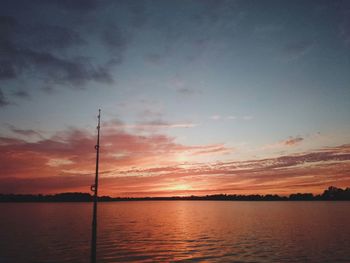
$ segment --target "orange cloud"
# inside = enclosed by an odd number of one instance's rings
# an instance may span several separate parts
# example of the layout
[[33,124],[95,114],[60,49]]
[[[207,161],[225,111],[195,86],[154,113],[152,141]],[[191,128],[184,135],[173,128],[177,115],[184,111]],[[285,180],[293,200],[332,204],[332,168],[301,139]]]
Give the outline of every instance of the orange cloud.
[[[7,183],[15,181],[12,180],[29,180],[29,184],[35,184],[35,178],[47,178],[45,182],[49,182],[51,177],[59,177],[61,178],[81,175],[90,176],[94,174],[95,157],[94,144],[95,146],[96,135],[83,130],[71,129],[66,131],[60,132],[48,139],[41,139],[35,142],[31,142],[24,140],[13,138],[0,138],[0,150],[3,154],[0,157],[0,165],[2,168],[0,178],[7,178]],[[176,163],[176,156],[181,155],[194,158],[199,155],[208,154],[209,151],[219,155],[230,150],[223,145],[188,146],[176,143],[174,138],[163,135],[153,135],[143,136],[128,133],[111,125],[106,125],[106,129],[102,130],[101,147],[101,165],[102,169],[101,173],[108,173],[105,171],[117,171],[134,167],[138,167],[144,169],[158,165],[164,166]],[[28,191],[37,191],[44,192],[48,190],[40,185],[35,189],[30,190],[28,185]],[[3,183],[0,191],[16,190],[16,187],[4,187]]]
[[[106,125],[101,137],[101,160],[100,193],[115,196],[131,196],[180,195],[226,193],[251,194],[256,193],[262,194],[266,193],[287,194],[301,191],[318,193],[330,185],[341,187],[350,186],[350,145],[324,148],[317,151],[308,152],[265,159],[210,163],[195,163],[196,157],[204,155],[224,154],[233,150],[222,144],[202,145],[183,145],[175,142],[174,138],[163,135],[153,135],[143,136],[129,133],[111,126]],[[0,138],[0,165],[2,169],[0,176],[0,193],[54,193],[68,191],[81,191],[86,192],[93,181],[95,160],[95,153],[93,149],[95,142],[95,135],[83,130],[71,129],[57,134],[48,139],[43,139],[33,142],[11,138]],[[186,162],[177,158],[180,154],[189,157]]]

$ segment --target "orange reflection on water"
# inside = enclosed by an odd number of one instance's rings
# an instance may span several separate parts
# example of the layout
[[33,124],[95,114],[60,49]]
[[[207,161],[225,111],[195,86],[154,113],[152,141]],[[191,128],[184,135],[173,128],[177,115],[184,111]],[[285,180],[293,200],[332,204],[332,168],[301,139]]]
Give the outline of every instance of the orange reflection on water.
[[[167,262],[187,259],[200,261],[221,262],[245,261],[252,262],[347,262],[350,257],[350,225],[345,223],[350,216],[350,202],[245,202],[223,201],[135,201],[127,202],[99,203],[97,231],[97,262]],[[0,203],[0,232],[0,262],[47,262],[54,259],[55,262],[88,262],[90,253],[91,215],[92,203],[34,203],[12,204]]]

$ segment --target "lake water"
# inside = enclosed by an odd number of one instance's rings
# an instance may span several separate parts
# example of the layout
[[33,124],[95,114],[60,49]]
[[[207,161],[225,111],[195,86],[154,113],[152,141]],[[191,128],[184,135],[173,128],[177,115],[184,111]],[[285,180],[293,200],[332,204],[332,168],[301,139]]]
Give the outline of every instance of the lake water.
[[[97,262],[193,262],[350,262],[350,202],[243,202],[221,201],[137,201],[129,202],[98,203],[97,252]],[[90,262],[90,250],[92,203],[0,203],[0,262]]]

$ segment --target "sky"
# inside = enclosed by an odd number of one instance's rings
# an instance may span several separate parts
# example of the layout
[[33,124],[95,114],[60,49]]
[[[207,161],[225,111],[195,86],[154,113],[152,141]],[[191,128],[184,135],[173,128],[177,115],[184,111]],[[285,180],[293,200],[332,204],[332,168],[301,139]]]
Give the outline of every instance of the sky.
[[0,193],[40,193],[45,194],[76,191],[88,192],[94,179],[96,131],[98,109],[102,109],[101,132],[100,195],[121,196],[161,196],[225,194],[274,194],[285,195],[298,192],[320,193],[329,186],[350,187],[350,1],[313,1],[157,0],[121,1],[67,0],[34,1],[2,0],[0,7]]

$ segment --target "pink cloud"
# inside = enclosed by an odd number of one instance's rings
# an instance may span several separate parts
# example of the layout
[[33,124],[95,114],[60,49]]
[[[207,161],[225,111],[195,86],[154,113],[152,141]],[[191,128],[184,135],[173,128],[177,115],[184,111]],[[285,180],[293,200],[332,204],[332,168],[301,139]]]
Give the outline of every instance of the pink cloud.
[[[115,196],[137,196],[206,194],[221,193],[235,193],[239,194],[270,193],[284,194],[303,191],[318,193],[330,185],[345,187],[350,185],[350,145],[323,148],[317,151],[308,152],[265,159],[211,163],[197,163],[193,162],[181,163],[174,161],[176,154],[204,155],[221,154],[231,150],[220,144],[196,146],[189,146],[176,143],[174,138],[163,135],[141,136],[127,133],[121,130],[107,127],[103,132],[101,150],[101,172],[100,193]],[[85,131],[72,129],[59,133],[51,138],[33,143],[18,139],[0,138],[0,150],[4,153],[0,158],[0,164],[2,168],[0,179],[0,192],[31,193],[50,193],[68,191],[81,191],[86,192],[93,181],[95,158],[93,147],[95,143],[95,135]]]
[[[3,154],[0,157],[0,165],[2,169],[1,177],[33,178],[37,177],[58,176],[63,172],[74,174],[80,174],[89,171],[93,172],[95,163],[95,154],[94,147],[96,138],[95,135],[83,130],[74,129],[70,129],[59,133],[47,139],[41,139],[35,142],[31,142],[14,138],[0,138],[0,150]],[[173,163],[176,156],[182,154],[189,156],[196,156],[210,153],[215,154],[230,150],[223,145],[212,145],[190,146],[180,144],[176,142],[174,138],[160,134],[144,136],[129,133],[112,125],[107,124],[105,129],[102,130],[101,147],[101,167],[106,170],[126,168],[131,166],[144,167]]]

